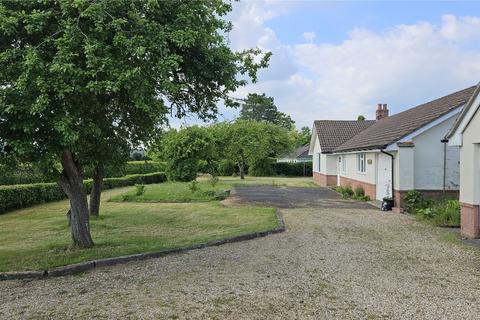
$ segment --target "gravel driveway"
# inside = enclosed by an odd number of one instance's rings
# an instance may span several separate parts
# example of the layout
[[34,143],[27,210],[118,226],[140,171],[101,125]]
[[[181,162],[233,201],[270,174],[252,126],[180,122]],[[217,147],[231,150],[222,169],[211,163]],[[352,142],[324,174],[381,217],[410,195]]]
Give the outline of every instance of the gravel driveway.
[[371,208],[339,208],[317,206],[281,210],[287,226],[287,232],[259,239],[198,250],[183,254],[96,270],[82,275],[36,281],[12,281],[0,282],[0,319],[7,319],[216,319],[449,319],[478,319],[480,314],[480,256],[478,248],[466,247],[447,240],[449,232],[417,223],[406,215],[386,214]]

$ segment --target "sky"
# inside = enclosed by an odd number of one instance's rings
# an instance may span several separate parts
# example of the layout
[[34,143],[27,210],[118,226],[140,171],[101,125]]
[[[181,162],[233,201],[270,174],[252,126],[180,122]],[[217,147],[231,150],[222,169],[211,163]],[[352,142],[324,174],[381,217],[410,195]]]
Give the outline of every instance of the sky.
[[[273,97],[279,110],[291,115],[297,126],[312,126],[315,119],[356,119],[359,114],[373,120],[377,103],[388,103],[391,115],[420,104],[476,84],[480,79],[480,2],[409,1],[399,2],[388,1],[374,2],[280,1],[276,0],[258,1],[233,2],[233,10],[227,17],[234,26],[228,37],[232,50],[239,50],[256,47],[273,53],[269,68],[260,72],[258,82],[239,89],[232,96],[244,99],[248,93],[264,93]],[[238,110],[222,108],[219,120],[231,120],[238,114]],[[195,119],[187,119],[186,124],[198,123]]]

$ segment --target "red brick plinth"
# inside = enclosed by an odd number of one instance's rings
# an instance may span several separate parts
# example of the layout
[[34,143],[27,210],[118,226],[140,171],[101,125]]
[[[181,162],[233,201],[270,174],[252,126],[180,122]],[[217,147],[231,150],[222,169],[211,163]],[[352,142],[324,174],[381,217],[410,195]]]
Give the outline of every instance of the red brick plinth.
[[480,237],[480,214],[479,205],[474,205],[466,203],[460,203],[461,211],[461,234],[465,237],[469,239],[474,239]]

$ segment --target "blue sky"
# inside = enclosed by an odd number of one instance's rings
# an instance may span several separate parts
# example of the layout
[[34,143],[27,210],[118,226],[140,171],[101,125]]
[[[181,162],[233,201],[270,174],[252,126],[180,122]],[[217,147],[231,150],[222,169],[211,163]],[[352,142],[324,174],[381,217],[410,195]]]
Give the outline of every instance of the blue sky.
[[[260,72],[258,83],[239,89],[233,96],[243,98],[249,93],[264,93],[274,97],[277,107],[292,116],[298,127],[312,124],[314,119],[354,119],[361,114],[370,119],[374,117],[376,103],[387,103],[392,114],[467,87],[480,81],[480,2],[358,2],[286,1],[267,0],[233,2],[233,10],[227,18],[233,22],[234,27],[228,38],[233,50],[257,47],[273,53],[269,69]],[[234,118],[238,111],[222,108],[221,120]],[[189,119],[184,123],[195,124],[195,119]]]

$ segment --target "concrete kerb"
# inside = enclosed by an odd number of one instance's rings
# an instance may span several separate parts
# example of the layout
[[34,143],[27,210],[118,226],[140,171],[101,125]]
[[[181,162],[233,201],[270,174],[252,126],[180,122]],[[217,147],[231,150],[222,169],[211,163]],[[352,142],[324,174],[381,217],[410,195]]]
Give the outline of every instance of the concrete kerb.
[[10,280],[33,279],[41,279],[49,277],[57,277],[76,274],[94,269],[100,267],[110,266],[127,263],[127,262],[144,260],[161,257],[172,254],[177,254],[208,247],[219,246],[224,244],[250,240],[286,231],[284,220],[280,212],[276,208],[276,215],[279,222],[279,226],[272,230],[251,233],[208,242],[185,247],[155,252],[143,253],[124,256],[101,259],[74,264],[64,266],[48,270],[13,272],[0,272],[0,281]]

